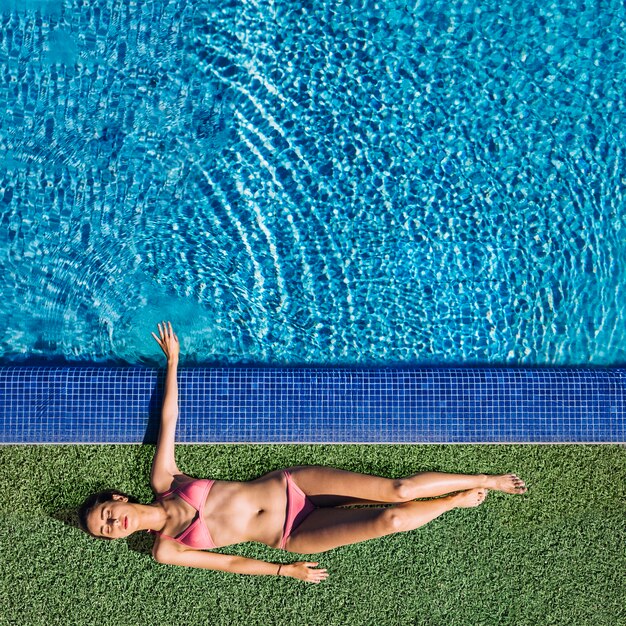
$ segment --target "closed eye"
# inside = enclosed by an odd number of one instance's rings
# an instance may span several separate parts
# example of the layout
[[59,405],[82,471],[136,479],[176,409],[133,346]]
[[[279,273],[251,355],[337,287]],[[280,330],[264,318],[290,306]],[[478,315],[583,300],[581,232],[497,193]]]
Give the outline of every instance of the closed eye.
[[[109,519],[109,515],[108,511],[103,508],[101,515],[101,519],[103,520],[107,520]],[[101,534],[103,535],[108,534],[109,529],[109,525],[105,524],[101,529]]]

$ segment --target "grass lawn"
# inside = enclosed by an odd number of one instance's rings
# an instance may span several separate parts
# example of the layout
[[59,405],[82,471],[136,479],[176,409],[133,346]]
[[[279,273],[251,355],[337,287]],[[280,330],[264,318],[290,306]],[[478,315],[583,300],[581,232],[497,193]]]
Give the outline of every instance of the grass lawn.
[[[160,565],[149,557],[151,541],[148,535],[117,542],[96,541],[73,527],[73,510],[91,491],[113,486],[150,502],[148,475],[153,450],[152,446],[74,446],[0,447],[0,569],[0,624],[179,624],[332,625],[336,624],[477,626],[482,625],[626,625],[626,504],[626,447],[612,446],[178,446],[177,459],[182,470],[195,476],[246,480],[277,468],[299,464],[325,464],[351,470],[396,477],[426,470],[475,473],[514,471],[527,481],[529,492],[524,497],[492,493],[478,509],[454,510],[416,531],[337,549],[314,558],[330,571],[330,578],[319,586],[276,577],[248,577]],[[297,556],[251,543],[230,551],[279,563],[299,560]]]

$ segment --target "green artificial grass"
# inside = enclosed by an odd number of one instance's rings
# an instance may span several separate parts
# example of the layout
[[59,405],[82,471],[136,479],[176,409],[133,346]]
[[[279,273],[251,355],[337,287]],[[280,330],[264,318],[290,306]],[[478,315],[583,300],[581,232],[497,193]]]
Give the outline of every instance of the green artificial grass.
[[[148,474],[154,448],[150,446],[0,447],[0,569],[0,624],[78,624],[107,623],[141,625],[234,624],[276,625],[399,624],[460,626],[495,625],[626,625],[624,573],[626,569],[625,508],[626,448],[614,446],[179,446],[176,457],[182,470],[195,476],[246,480],[280,467],[301,464],[322,464],[393,477],[426,470],[475,473],[516,471],[531,488],[525,497],[491,493],[484,505],[476,509],[451,511],[419,530],[338,549],[306,560],[317,560],[330,571],[330,578],[319,586],[277,577],[248,577],[155,564],[149,555],[151,540],[148,535],[117,542],[96,541],[74,527],[74,510],[88,494],[103,487],[116,487],[150,502]],[[302,560],[297,556],[252,543],[230,548],[232,552],[276,562]]]

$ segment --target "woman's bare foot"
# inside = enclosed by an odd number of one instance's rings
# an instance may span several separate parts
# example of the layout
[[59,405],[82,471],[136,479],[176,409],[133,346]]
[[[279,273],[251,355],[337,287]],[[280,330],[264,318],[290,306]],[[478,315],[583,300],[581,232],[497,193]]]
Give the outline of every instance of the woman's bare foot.
[[490,489],[500,491],[511,494],[522,494],[528,491],[523,480],[522,480],[514,474],[507,474],[503,475],[488,475],[485,484],[485,486]]
[[483,503],[487,495],[489,490],[485,488],[476,488],[460,492],[452,496],[455,507],[466,508],[476,507]]

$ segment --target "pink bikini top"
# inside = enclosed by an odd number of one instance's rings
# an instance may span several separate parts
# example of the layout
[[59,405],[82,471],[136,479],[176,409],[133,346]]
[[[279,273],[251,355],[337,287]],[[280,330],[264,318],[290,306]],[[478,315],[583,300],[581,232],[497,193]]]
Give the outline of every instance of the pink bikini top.
[[158,531],[149,531],[164,538],[171,539],[183,545],[196,549],[212,549],[217,547],[213,540],[203,519],[203,512],[206,499],[215,480],[198,479],[187,483],[177,488],[166,492],[156,497],[160,500],[168,496],[174,494],[180,497],[197,510],[197,515],[190,525],[176,537],[171,537]]

